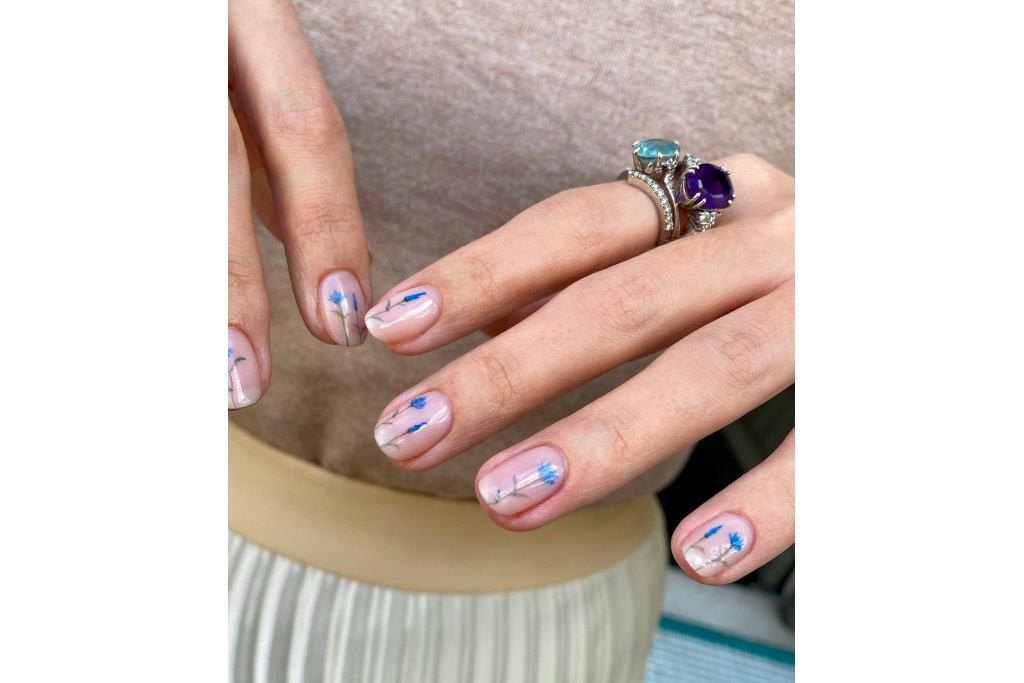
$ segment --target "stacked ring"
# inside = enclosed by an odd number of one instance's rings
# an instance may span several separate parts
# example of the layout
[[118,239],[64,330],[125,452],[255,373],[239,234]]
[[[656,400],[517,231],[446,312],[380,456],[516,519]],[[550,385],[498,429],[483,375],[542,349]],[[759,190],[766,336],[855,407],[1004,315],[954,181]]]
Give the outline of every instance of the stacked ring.
[[664,244],[678,237],[680,232],[678,205],[673,196],[672,185],[675,175],[675,171],[680,161],[680,145],[674,141],[658,138],[634,142],[632,149],[634,167],[625,170],[619,178],[625,178],[628,184],[644,191],[655,201],[659,211],[659,234],[656,245]]
[[[722,210],[730,206],[735,198],[728,170],[699,160],[688,154],[682,154],[678,142],[665,139],[655,138],[633,143],[633,168],[625,170],[620,176],[630,184],[646,192],[655,202],[659,210],[659,233],[657,246],[686,235],[711,229]],[[680,211],[685,212],[687,219],[685,230],[680,220]]]

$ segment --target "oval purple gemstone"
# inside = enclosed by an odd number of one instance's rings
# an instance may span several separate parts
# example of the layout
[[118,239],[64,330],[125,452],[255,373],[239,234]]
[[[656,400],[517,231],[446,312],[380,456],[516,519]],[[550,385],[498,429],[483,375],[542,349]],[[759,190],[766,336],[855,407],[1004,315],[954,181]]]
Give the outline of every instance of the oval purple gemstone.
[[684,175],[682,179],[685,187],[686,196],[693,198],[699,193],[701,198],[706,200],[702,208],[707,209],[722,209],[728,206],[733,194],[733,188],[729,177],[722,168],[708,163],[698,165],[693,173]]

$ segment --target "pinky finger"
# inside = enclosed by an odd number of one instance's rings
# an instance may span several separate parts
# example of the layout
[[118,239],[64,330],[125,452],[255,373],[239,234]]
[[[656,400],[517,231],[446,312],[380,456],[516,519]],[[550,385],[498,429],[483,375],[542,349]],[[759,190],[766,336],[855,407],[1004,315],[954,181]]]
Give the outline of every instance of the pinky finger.
[[770,457],[701,506],[682,521],[674,532],[671,545],[675,560],[688,575],[701,583],[716,585],[731,583],[765,564],[795,542],[795,505],[794,486],[795,464],[795,429]]

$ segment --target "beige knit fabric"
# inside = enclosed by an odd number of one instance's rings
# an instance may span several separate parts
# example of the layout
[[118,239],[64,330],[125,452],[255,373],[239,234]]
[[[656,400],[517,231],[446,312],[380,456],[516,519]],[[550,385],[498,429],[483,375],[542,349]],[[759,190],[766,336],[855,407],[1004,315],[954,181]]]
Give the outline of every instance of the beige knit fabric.
[[[629,146],[637,138],[656,136],[678,138],[686,151],[708,159],[752,151],[792,174],[794,154],[793,1],[703,2],[677,0],[600,2],[556,0],[517,2],[482,0],[455,2],[395,0],[386,3],[299,0],[297,9],[327,82],[345,120],[353,148],[359,195],[374,261],[372,273],[376,295],[462,245],[498,227],[524,209],[561,190],[609,181],[630,163]],[[372,338],[356,350],[329,346],[309,336],[296,310],[281,245],[258,226],[272,311],[273,380],[267,395],[257,405],[232,415],[243,428],[284,450],[351,477],[452,497],[472,497],[475,471],[487,457],[582,407],[635,374],[647,361],[632,362],[551,403],[490,440],[430,472],[408,473],[393,467],[374,445],[372,430],[379,412],[392,397],[486,339],[481,333],[422,357],[397,357]],[[620,490],[611,500],[636,497],[668,483],[682,465],[682,453]]]

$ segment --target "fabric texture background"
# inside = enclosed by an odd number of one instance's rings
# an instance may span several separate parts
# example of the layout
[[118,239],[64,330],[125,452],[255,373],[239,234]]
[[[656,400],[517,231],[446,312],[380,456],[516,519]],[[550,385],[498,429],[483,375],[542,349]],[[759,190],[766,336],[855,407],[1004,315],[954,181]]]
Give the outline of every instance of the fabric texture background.
[[[612,181],[630,162],[629,145],[640,137],[660,136],[678,139],[685,150],[708,160],[742,152],[757,153],[792,174],[794,154],[793,1],[697,2],[643,0],[602,3],[563,0],[354,3],[334,0],[299,0],[297,9],[327,82],[345,120],[353,148],[359,196],[372,252],[375,297],[444,255],[498,227],[523,210],[563,189]],[[421,357],[398,357],[372,339],[356,350],[325,345],[308,334],[296,310],[281,246],[261,225],[258,230],[272,309],[273,380],[267,395],[256,405],[231,416],[248,431],[286,451],[353,478],[450,497],[472,498],[475,472],[486,458],[584,406],[638,372],[650,359],[629,363],[545,406],[493,438],[429,472],[403,472],[390,464],[373,443],[372,426],[389,399],[486,339],[480,333]],[[685,454],[678,454],[609,497],[608,502],[637,497],[667,484],[680,469]]]
[[495,682],[622,683],[641,680],[659,617],[664,584],[667,549],[663,525],[656,525],[646,542],[625,560],[597,574],[538,589],[465,595],[394,590],[340,577],[282,558],[229,531],[229,679],[234,683],[338,683],[407,681],[411,683]]

